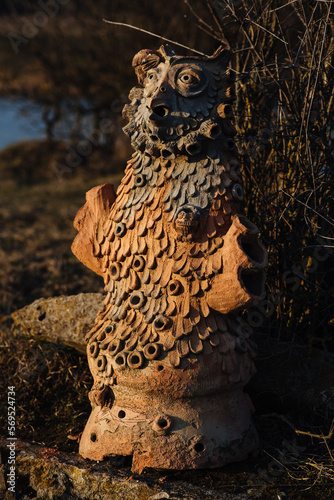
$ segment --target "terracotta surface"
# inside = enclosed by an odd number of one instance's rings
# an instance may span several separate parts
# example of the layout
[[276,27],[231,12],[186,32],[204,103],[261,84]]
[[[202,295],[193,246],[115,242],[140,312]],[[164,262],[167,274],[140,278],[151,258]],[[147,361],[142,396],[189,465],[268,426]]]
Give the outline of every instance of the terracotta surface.
[[123,131],[130,136],[135,152],[129,161],[116,195],[108,183],[87,192],[87,201],[74,220],[79,233],[72,246],[73,252],[85,265],[104,278],[106,297],[93,328],[86,337],[89,365],[95,381],[90,396],[93,410],[81,439],[80,452],[86,458],[101,460],[110,454],[133,455],[133,471],[141,472],[145,466],[169,469],[216,467],[245,458],[257,449],[258,439],[251,419],[252,405],[243,388],[255,371],[253,360],[257,350],[239,322],[235,312],[264,298],[264,268],[267,262],[267,252],[257,237],[258,229],[242,215],[243,194],[238,156],[233,138],[236,132],[232,124],[233,78],[227,67],[230,55],[228,51],[220,49],[211,57],[178,57],[169,46],[163,46],[158,51],[142,50],[134,57],[133,64],[141,86],[130,91],[131,104],[124,106],[124,116],[130,121]]

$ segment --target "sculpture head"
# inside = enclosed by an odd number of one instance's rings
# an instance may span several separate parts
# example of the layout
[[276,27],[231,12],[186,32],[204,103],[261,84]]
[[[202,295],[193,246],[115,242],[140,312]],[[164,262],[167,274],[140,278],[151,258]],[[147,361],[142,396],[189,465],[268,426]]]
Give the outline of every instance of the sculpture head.
[[171,157],[176,154],[197,155],[212,140],[220,139],[222,132],[222,119],[231,117],[232,111],[230,103],[233,99],[233,92],[230,87],[232,80],[227,65],[230,58],[230,51],[220,48],[211,57],[190,57],[178,56],[167,44],[156,51],[148,50],[141,50],[134,58],[132,63],[137,75],[139,84],[143,86],[132,89],[129,96],[132,101],[130,105],[126,105],[123,112],[123,116],[129,119],[129,124],[123,129],[131,138],[132,145],[137,150],[156,156]]

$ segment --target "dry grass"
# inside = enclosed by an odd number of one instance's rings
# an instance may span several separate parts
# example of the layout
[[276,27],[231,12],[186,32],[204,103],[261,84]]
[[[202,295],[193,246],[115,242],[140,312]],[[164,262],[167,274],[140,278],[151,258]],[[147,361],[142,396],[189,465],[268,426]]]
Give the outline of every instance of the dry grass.
[[[117,186],[121,174],[106,173],[109,151],[104,151],[103,167],[101,163],[101,151],[97,151],[89,157],[86,165],[68,171],[60,180],[53,168],[54,158],[62,155],[63,144],[58,150],[54,144],[51,149],[48,142],[42,143],[23,143],[0,153],[0,168],[2,172],[0,216],[2,221],[0,256],[0,280],[1,286],[0,299],[1,315],[8,315],[14,310],[30,303],[37,298],[88,292],[100,291],[103,283],[96,275],[81,265],[71,252],[71,244],[76,234],[72,224],[77,211],[85,203],[85,192],[99,183],[110,182]],[[93,163],[95,168],[90,168]]]
[[212,14],[210,22],[192,9],[198,24],[215,39],[229,44],[234,52],[232,67],[236,77],[235,119],[238,131],[238,144],[243,164],[247,215],[259,226],[270,253],[270,266],[268,272],[268,302],[259,326],[274,337],[291,342],[300,342],[330,350],[334,350],[334,289],[332,284],[334,275],[334,149],[333,145],[334,133],[334,7],[333,2],[310,1],[306,3],[299,0],[292,2],[240,0],[203,0],[202,4],[210,6]]
[[[76,213],[85,200],[85,192],[99,183],[110,182],[117,187],[121,174],[108,175],[102,165],[96,161],[94,168],[95,176],[87,173],[90,161],[95,161],[102,152],[96,152],[85,167],[78,167],[59,179],[52,167],[54,160],[63,154],[63,145],[49,147],[50,143],[23,143],[0,153],[0,170],[2,174],[0,215],[1,219],[0,276],[1,293],[0,298],[0,350],[1,407],[0,416],[3,430],[5,427],[7,385],[15,385],[17,389],[16,411],[17,419],[17,437],[58,446],[64,450],[77,450],[76,444],[65,436],[80,433],[90,410],[87,394],[92,382],[85,357],[70,349],[21,336],[11,328],[10,313],[40,297],[75,294],[82,292],[102,291],[103,283],[95,274],[82,266],[72,254],[70,248],[76,233],[72,225]],[[103,164],[107,163],[109,152],[105,150]]]
[[90,413],[90,406],[87,396],[92,380],[85,358],[73,350],[51,344],[39,342],[33,339],[21,337],[2,326],[0,333],[1,351],[0,365],[1,369],[1,385],[5,385],[1,391],[1,414],[0,419],[2,429],[6,429],[7,397],[7,387],[14,385],[16,394],[16,437],[23,440],[40,443],[66,451],[77,451],[77,444],[66,436],[71,435],[78,435],[83,429],[83,423]]

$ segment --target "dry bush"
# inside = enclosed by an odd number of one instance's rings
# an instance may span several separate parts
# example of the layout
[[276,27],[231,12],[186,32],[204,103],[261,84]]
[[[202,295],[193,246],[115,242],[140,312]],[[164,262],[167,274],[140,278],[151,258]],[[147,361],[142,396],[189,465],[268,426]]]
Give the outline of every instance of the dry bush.
[[334,322],[333,296],[334,252],[333,196],[334,192],[334,92],[333,88],[334,32],[333,2],[260,0],[202,0],[212,15],[211,23],[206,20],[187,2],[199,26],[215,38],[229,45],[234,53],[232,65],[236,75],[237,96],[235,106],[235,119],[239,135],[239,148],[243,161],[246,198],[246,210],[250,218],[261,228],[262,236],[270,251],[270,265],[268,275],[268,300],[261,308],[246,314],[245,319],[251,327],[265,329],[274,336],[292,342],[301,342],[330,349],[334,348],[333,326]]

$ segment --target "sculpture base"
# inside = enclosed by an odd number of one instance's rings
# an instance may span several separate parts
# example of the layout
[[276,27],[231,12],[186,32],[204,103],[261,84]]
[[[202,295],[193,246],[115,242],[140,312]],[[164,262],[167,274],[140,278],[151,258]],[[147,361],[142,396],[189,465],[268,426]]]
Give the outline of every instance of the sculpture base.
[[258,436],[251,418],[253,407],[248,395],[240,390],[214,394],[210,397],[184,398],[174,401],[167,399],[156,398],[156,394],[134,394],[118,387],[112,407],[95,407],[87,423],[81,439],[79,453],[85,458],[100,461],[110,455],[133,455],[132,471],[140,474],[145,467],[164,469],[174,469],[217,468],[226,464],[243,460],[258,450]]

